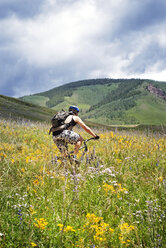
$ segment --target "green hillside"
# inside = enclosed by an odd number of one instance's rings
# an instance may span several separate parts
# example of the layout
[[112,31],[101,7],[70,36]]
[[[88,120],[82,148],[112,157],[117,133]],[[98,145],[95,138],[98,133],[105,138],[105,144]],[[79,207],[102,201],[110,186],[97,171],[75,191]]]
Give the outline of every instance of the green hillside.
[[154,96],[149,95],[145,97],[141,97],[137,102],[137,106],[128,111],[129,116],[133,116],[137,119],[143,124],[150,123],[153,125],[158,124],[158,125],[161,124],[161,125],[166,123],[166,105],[164,101],[159,99],[158,98]]
[[21,119],[25,119],[35,121],[50,121],[50,119],[54,112],[53,110],[43,107],[38,106],[30,103],[27,103],[18,99],[13,98],[1,95],[0,96],[0,118],[4,118]]
[[57,87],[45,92],[29,96],[22,97],[21,99],[27,102],[38,104],[55,110],[56,111],[63,109],[67,109],[70,104],[78,105],[80,109],[80,114],[83,119],[86,120],[97,123],[109,125],[120,125],[135,124],[162,125],[166,125],[166,101],[155,95],[147,90],[147,86],[150,84],[166,92],[166,82],[161,82],[149,80],[137,79],[92,79],[90,80],[85,80],[74,82]]

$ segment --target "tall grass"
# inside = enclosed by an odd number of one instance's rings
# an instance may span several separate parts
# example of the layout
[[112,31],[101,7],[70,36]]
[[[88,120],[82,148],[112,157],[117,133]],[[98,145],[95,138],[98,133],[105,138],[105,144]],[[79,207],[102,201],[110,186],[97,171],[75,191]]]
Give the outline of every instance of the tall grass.
[[[165,173],[166,153],[166,143],[164,138],[152,135],[147,136],[142,133],[126,133],[110,132],[100,133],[100,140],[91,142],[88,154],[75,173],[71,165],[57,166],[54,162],[55,155],[59,154],[48,133],[49,126],[38,123],[20,123],[1,120],[0,125],[1,130],[0,159],[1,168],[0,173],[0,192],[1,196],[0,211],[0,248],[44,247],[63,247],[67,248],[74,247],[86,248],[91,247],[105,248],[116,247],[166,247],[165,218],[166,207],[165,203],[166,183]],[[90,159],[94,153],[94,149],[97,157],[89,164]]]

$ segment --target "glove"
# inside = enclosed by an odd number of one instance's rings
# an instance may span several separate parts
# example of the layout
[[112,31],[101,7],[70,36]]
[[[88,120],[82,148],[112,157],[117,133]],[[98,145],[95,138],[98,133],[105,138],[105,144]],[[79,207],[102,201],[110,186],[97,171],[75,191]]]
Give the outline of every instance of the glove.
[[96,140],[100,138],[97,134],[94,138],[96,139]]

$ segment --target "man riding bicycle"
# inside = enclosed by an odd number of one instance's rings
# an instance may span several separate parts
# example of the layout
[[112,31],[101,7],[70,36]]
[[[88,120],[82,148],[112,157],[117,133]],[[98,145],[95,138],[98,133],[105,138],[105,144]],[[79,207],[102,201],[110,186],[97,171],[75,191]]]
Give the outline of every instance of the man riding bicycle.
[[62,153],[65,155],[67,155],[68,148],[68,144],[72,144],[75,145],[74,151],[74,155],[76,156],[82,143],[83,139],[80,135],[73,131],[72,130],[75,125],[79,124],[88,134],[92,135],[95,139],[99,139],[99,136],[94,133],[81,119],[82,118],[78,117],[79,109],[77,106],[71,106],[69,107],[69,111],[70,115],[66,118],[65,122],[66,126],[67,127],[63,130],[61,130],[53,131],[53,140],[54,142],[57,146],[61,153]]

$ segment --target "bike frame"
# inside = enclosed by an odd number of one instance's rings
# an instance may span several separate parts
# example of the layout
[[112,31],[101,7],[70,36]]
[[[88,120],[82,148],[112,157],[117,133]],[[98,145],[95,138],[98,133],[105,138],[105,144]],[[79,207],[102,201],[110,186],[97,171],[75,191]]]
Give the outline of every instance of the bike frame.
[[[83,141],[84,145],[78,149],[81,150],[85,148],[85,150],[83,151],[87,152],[88,151],[87,142],[91,140],[95,140],[95,138],[94,137],[84,140]],[[74,151],[71,151],[70,154],[74,153]]]
[[[82,161],[85,154],[88,150],[87,143],[88,142],[91,140],[95,140],[95,138],[94,137],[84,140],[83,141],[84,145],[79,148],[79,150],[85,149],[84,150],[81,157],[80,161]],[[71,156],[74,152],[74,150],[68,153],[68,158],[70,158],[70,154]],[[56,162],[57,160],[57,159],[61,159],[61,157],[55,156],[56,158]]]
[[88,151],[88,148],[86,143],[91,140],[95,140],[95,138],[91,137],[93,138],[91,138],[84,140],[83,139],[84,146],[80,147],[79,151],[80,150],[82,149],[85,148],[85,152]]

